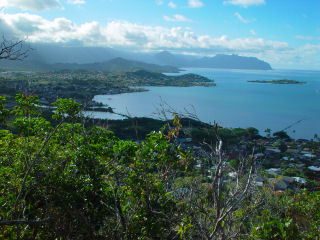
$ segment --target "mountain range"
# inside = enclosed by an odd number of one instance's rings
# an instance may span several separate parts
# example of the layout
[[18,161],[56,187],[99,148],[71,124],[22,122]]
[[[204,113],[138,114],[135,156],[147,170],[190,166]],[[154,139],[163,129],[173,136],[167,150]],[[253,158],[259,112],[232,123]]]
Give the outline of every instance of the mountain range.
[[177,72],[181,68],[193,67],[202,68],[242,69],[263,70],[272,70],[270,64],[254,57],[247,57],[235,55],[229,55],[219,54],[213,57],[202,57],[189,55],[175,54],[165,51],[154,53],[139,53],[116,50],[111,48],[93,47],[81,47],[65,46],[50,44],[33,44],[29,46],[34,50],[31,50],[28,58],[23,61],[0,61],[0,69],[7,70],[7,69],[16,70],[60,70],[64,69],[75,70],[79,69],[83,70],[98,71],[115,72],[139,70],[145,70],[155,72]]

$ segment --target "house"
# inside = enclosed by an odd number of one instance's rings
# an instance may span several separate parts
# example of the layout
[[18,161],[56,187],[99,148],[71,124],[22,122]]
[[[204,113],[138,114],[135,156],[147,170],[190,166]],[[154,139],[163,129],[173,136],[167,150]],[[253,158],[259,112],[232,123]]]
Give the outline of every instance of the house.
[[292,178],[296,181],[295,182],[302,184],[305,184],[306,183],[306,179],[301,177],[294,177]]
[[42,98],[40,99],[39,100],[40,105],[41,104],[48,105],[50,104],[49,101],[46,100],[48,99]]
[[254,178],[253,183],[254,186],[260,187],[264,185],[264,178],[261,176],[260,175],[256,175]]
[[303,155],[307,158],[314,158],[317,156],[315,155],[310,153],[306,153]]
[[262,153],[257,153],[253,156],[256,158],[260,158],[266,156]]
[[286,190],[289,186],[289,185],[286,181],[279,179],[274,178],[270,178],[269,181],[270,183],[273,187],[274,191],[282,190]]
[[296,167],[301,168],[305,166],[305,164],[303,163],[299,163],[301,164],[296,164]]
[[286,183],[291,184],[295,182],[295,179],[293,177],[285,176],[281,176],[281,178],[280,176],[281,180],[285,181]]
[[272,154],[273,153],[280,153],[281,151],[277,148],[267,147],[265,150],[265,152]]
[[313,166],[309,166],[308,169],[312,171],[320,172],[320,167]]
[[253,184],[258,187],[262,187],[263,186],[263,182],[257,181]]
[[201,150],[202,148],[198,146],[193,146],[193,148],[192,146],[193,150]]
[[201,169],[201,163],[196,162],[198,163],[195,165],[196,170],[197,169]]
[[276,178],[270,178],[269,181],[272,185],[275,191],[281,190],[285,190],[290,187],[290,185],[294,183],[295,181],[295,179],[291,177],[285,176],[280,176]]
[[231,172],[227,174],[229,175],[228,176],[232,178],[236,178],[237,176],[237,172]]
[[286,181],[280,180],[279,180],[275,182],[274,185],[274,190],[286,190],[289,186],[289,185]]
[[282,171],[281,168],[272,168],[264,170],[269,174],[272,175],[280,175]]

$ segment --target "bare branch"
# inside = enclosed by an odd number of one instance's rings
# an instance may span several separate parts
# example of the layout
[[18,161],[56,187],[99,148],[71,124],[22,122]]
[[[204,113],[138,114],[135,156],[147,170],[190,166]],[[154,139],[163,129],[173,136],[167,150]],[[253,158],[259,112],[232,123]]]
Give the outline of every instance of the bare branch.
[[2,36],[2,40],[0,44],[0,60],[22,60],[26,58],[32,48],[25,46],[25,40],[9,40]]

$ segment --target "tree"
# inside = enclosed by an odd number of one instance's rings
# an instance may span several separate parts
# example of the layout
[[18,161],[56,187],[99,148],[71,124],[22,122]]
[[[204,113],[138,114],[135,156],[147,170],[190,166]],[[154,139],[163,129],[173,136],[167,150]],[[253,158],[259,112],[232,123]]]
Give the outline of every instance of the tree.
[[257,198],[255,198],[253,188],[257,168],[254,156],[254,147],[251,156],[247,157],[239,156],[237,169],[235,169],[227,163],[227,159],[224,155],[222,146],[223,142],[220,136],[218,124],[214,124],[213,129],[207,129],[215,133],[217,140],[215,144],[202,143],[206,146],[201,152],[197,158],[201,161],[207,159],[211,166],[205,171],[206,175],[196,179],[179,189],[184,191],[177,198],[177,202],[185,202],[185,221],[183,224],[184,228],[180,231],[180,235],[183,235],[182,239],[203,239],[207,240],[220,239],[236,239],[242,229],[246,223],[246,219],[248,218]]
[[27,46],[25,46],[25,40],[15,40],[11,39],[11,40],[6,39],[3,35],[2,40],[0,43],[0,60],[21,60],[25,59],[28,55],[31,48]]
[[290,140],[290,138],[286,132],[284,131],[280,131],[273,133],[273,136],[284,140]]
[[263,132],[265,132],[267,137],[269,138],[271,135],[272,130],[268,128]]
[[[154,239],[198,239],[213,240],[242,239],[246,240],[257,239],[314,239],[319,235],[320,193],[292,195],[285,193],[281,195],[271,194],[269,188],[256,188],[255,183],[259,168],[259,163],[254,157],[254,147],[251,156],[239,154],[236,166],[228,163],[227,156],[222,147],[222,139],[219,134],[220,128],[216,125],[207,129],[216,135],[217,140],[214,144],[204,143],[202,150],[194,153],[179,145],[177,139],[185,131],[177,116],[159,131],[153,131],[141,143],[122,140],[106,129],[95,126],[86,126],[85,120],[81,115],[81,105],[70,99],[57,99],[55,112],[52,116],[55,120],[53,126],[39,114],[37,97],[32,95],[18,94],[16,98],[17,104],[12,113],[16,113],[16,118],[8,123],[15,127],[10,130],[0,130],[0,239],[122,239],[126,240],[135,239],[149,240]],[[196,161],[210,165],[202,172],[193,167]],[[5,99],[0,97],[0,108]]]
[[[38,164],[45,155],[43,152],[47,151],[50,141],[56,134],[59,128],[65,121],[66,114],[70,120],[75,119],[80,110],[80,105],[71,99],[58,99],[55,104],[56,110],[52,117],[59,121],[54,129],[44,118],[39,117],[38,106],[38,97],[33,95],[17,94],[16,99],[17,104],[11,112],[17,116],[15,120],[12,124],[25,138],[25,140],[20,141],[21,154],[14,161],[20,164],[19,175],[21,178],[17,182],[15,194],[9,193],[4,198],[0,198],[0,202],[4,200],[9,209],[6,219],[0,221],[0,226],[16,226],[16,231],[15,235],[16,239],[20,239],[24,234],[20,226],[26,225],[30,226],[35,225],[40,225],[50,221],[51,217],[46,206],[43,215],[50,215],[42,218],[32,219],[26,216],[25,212],[28,207],[29,211],[32,207],[26,204],[30,187],[35,184],[32,180],[40,173]],[[0,175],[8,171],[7,161],[11,158],[6,156],[6,152],[10,152],[11,147],[7,148],[4,145],[8,144],[10,138],[15,138],[8,132],[0,131],[4,141],[0,141],[6,144],[1,144],[0,153],[2,157],[0,164],[3,168],[0,171]],[[0,120],[4,121],[9,112],[2,106],[6,98],[0,97]],[[2,191],[8,188],[0,184],[0,188]],[[8,230],[10,236],[13,240],[13,231]],[[4,179],[2,184],[10,185]],[[13,152],[18,153],[17,149],[12,148]],[[14,200],[10,206],[10,198]]]
[[279,148],[279,149],[282,153],[287,151],[288,148],[286,144],[282,142],[281,142],[278,148]]
[[6,100],[4,97],[0,96],[0,124],[4,124],[6,122],[6,118],[7,118],[9,114],[9,110],[5,108],[5,105],[4,104]]

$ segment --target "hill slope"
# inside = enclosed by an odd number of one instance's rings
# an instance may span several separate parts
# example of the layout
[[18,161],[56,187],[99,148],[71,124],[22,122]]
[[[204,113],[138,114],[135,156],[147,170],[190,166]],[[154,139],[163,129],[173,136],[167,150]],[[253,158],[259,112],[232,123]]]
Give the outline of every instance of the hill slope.
[[24,61],[1,61],[0,69],[5,70],[18,70],[33,71],[31,70],[40,71],[63,70],[83,70],[92,71],[115,72],[124,72],[129,71],[144,70],[152,72],[156,72],[161,73],[166,72],[175,73],[180,71],[178,68],[170,66],[166,66],[146,63],[142,62],[128,60],[121,58],[115,58],[108,61],[92,63],[83,64],[73,63],[63,63],[49,64],[41,61],[34,58],[31,58]]
[[[81,47],[63,46],[51,44],[36,44],[31,46],[34,50],[30,52],[30,56],[22,62],[8,62],[2,61],[0,64],[0,69],[27,70],[77,69],[105,71],[120,71],[145,70],[159,72],[177,72],[177,68],[168,68],[168,65],[176,67],[222,68],[227,69],[244,69],[271,70],[271,65],[255,57],[247,57],[235,55],[227,55],[219,54],[213,57],[204,57],[179,54],[173,54],[167,51],[163,51],[158,53],[140,53],[117,50],[111,48],[95,47]],[[167,66],[164,68],[153,64]]]
[[55,70],[67,69],[70,70],[87,70],[92,71],[115,72],[123,72],[127,71],[146,70],[146,71],[162,73],[163,72],[179,72],[179,69],[175,67],[167,66],[163,66],[141,62],[128,60],[121,58],[115,58],[108,61],[96,63],[86,64],[55,64],[51,65],[51,68]]

